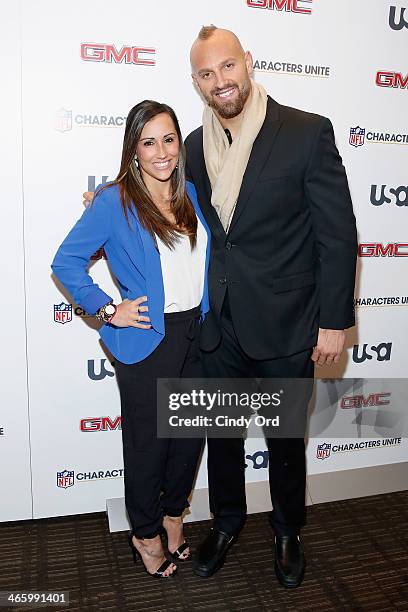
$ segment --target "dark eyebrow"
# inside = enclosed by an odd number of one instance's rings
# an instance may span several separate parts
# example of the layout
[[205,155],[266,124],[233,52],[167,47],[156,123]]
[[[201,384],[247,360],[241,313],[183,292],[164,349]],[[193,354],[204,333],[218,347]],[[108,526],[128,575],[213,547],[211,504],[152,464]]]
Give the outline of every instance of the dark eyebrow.
[[[236,58],[230,57],[231,58],[227,58],[221,61],[218,66],[220,67],[221,66],[232,61],[236,61]],[[198,72],[199,75],[204,74],[208,72],[211,72],[212,70],[208,68],[202,68],[204,69],[200,69]]]
[[[153,137],[144,137],[146,138],[141,138],[140,141],[149,140],[155,140],[155,138]],[[171,135],[176,136],[176,133],[172,132],[163,136],[163,138],[166,138]]]

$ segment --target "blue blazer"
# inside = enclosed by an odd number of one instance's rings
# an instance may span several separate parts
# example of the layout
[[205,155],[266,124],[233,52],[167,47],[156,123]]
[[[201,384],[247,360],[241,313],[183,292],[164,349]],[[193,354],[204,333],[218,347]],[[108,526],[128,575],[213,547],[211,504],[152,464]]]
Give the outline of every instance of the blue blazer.
[[[59,248],[52,263],[52,270],[56,276],[72,295],[74,302],[82,306],[86,312],[92,315],[101,307],[112,300],[92,279],[87,270],[90,258],[100,247],[104,247],[112,272],[116,278],[122,299],[132,300],[144,295],[148,297],[149,316],[152,326],[149,330],[131,327],[121,328],[108,324],[102,326],[99,333],[110,352],[120,361],[129,364],[142,360],[155,350],[165,336],[164,313],[164,291],[160,255],[154,241],[148,231],[142,227],[136,215],[129,214],[130,228],[122,211],[118,185],[111,185],[100,193],[71,230]],[[192,183],[187,182],[187,191],[198,216],[208,235],[205,268],[204,289],[201,304],[202,319],[209,309],[208,286],[207,280],[211,239],[210,232],[199,207],[195,188]]]

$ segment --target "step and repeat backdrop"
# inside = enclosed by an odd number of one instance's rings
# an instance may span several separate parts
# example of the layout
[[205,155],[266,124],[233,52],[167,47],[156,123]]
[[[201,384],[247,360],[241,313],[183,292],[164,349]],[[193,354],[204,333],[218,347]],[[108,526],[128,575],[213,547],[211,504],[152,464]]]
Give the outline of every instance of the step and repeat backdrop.
[[[408,0],[343,0],[342,4],[320,0],[211,0],[196,4],[182,0],[137,3],[126,0],[59,3],[43,0],[33,3],[22,1],[3,5],[1,29],[4,52],[0,60],[3,95],[2,184],[3,250],[3,299],[0,304],[1,325],[0,456],[2,463],[0,520],[16,520],[105,510],[107,498],[123,496],[123,472],[119,397],[112,360],[100,343],[95,321],[81,309],[51,276],[50,265],[58,245],[83,211],[82,192],[117,176],[126,116],[132,105],[145,98],[166,102],[175,108],[185,136],[201,123],[202,103],[191,82],[188,51],[201,26],[212,23],[235,31],[254,58],[255,77],[278,102],[329,116],[334,125],[337,143],[348,174],[359,231],[358,274],[355,299],[357,326],[347,335],[347,347],[340,365],[331,371],[318,371],[319,378],[351,378],[348,382],[322,381],[318,386],[315,402],[328,397],[335,410],[388,411],[404,404],[403,393],[395,392],[392,381],[406,376],[408,345],[408,119]],[[311,474],[408,460],[408,443],[395,427],[388,437],[383,430],[369,440],[338,438],[333,431],[310,437],[308,444],[308,469]],[[247,482],[267,479],[268,456],[263,439],[247,440]],[[119,297],[102,250],[90,261],[92,277],[110,294]],[[195,487],[206,487],[205,453]]]

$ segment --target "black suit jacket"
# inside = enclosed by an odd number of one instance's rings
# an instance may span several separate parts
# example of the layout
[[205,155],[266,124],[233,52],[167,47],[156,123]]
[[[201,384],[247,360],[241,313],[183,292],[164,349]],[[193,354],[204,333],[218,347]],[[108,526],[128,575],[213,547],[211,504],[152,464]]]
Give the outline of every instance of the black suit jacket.
[[281,105],[268,97],[267,112],[264,123],[254,143],[228,233],[226,234],[211,201],[211,188],[203,156],[202,126],[186,138],[187,174],[196,187],[200,206],[212,233],[211,255],[209,274],[210,313],[206,316],[201,335],[201,348],[207,351],[214,349],[220,341],[220,313],[227,288],[235,332],[244,351],[254,359],[269,359],[288,356],[316,345],[318,328],[344,329],[354,325],[354,310],[353,306],[357,244],[355,220],[345,170],[335,144],[332,123],[326,118]]

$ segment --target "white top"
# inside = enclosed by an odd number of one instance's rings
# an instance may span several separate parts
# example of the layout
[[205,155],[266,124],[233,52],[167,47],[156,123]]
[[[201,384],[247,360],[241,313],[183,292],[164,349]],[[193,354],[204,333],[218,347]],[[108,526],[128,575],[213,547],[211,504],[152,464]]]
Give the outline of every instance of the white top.
[[206,231],[199,218],[197,218],[197,240],[195,248],[191,249],[190,240],[188,236],[181,234],[173,249],[168,248],[157,236],[157,243],[160,254],[165,297],[164,308],[165,313],[177,312],[189,310],[199,305],[202,299],[204,286],[206,250],[208,237]]

